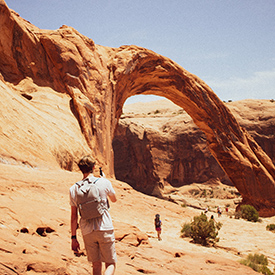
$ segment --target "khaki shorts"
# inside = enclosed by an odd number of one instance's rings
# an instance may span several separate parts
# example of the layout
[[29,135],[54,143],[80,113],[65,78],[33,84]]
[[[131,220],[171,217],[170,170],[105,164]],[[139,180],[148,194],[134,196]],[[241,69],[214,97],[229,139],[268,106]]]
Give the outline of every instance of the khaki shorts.
[[114,263],[118,260],[117,259],[115,247],[115,240],[114,233],[113,229],[108,231],[94,231],[88,234],[83,236],[83,238],[87,255],[88,261],[91,262],[99,262],[97,261],[108,263]]

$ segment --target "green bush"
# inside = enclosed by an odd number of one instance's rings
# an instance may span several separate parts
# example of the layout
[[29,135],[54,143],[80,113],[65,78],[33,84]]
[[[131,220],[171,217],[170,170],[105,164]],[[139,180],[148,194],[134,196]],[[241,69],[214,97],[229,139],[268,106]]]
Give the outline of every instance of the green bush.
[[241,216],[242,218],[247,220],[250,221],[257,222],[259,219],[259,214],[258,212],[253,206],[249,205],[241,205]]
[[266,226],[266,230],[273,231],[275,232],[275,224],[271,224]]
[[271,270],[266,266],[261,266],[259,270],[260,273],[267,275],[274,275],[273,271],[272,273]]
[[206,245],[212,242],[214,243],[220,241],[217,237],[218,233],[222,225],[220,222],[216,223],[212,218],[208,220],[206,215],[202,212],[200,216],[196,216],[194,217],[192,222],[188,224],[184,224],[181,231],[182,235],[182,236],[191,237],[195,243],[200,243],[198,244]]
[[253,256],[253,254],[249,254],[247,257],[247,258],[249,261],[259,265],[268,265],[268,260],[266,256],[262,254],[258,254],[256,252]]
[[182,228],[181,232],[183,237],[191,237],[191,224],[189,223],[185,223]]
[[240,261],[240,263],[244,264],[244,265],[248,266],[257,272],[259,272],[266,275],[273,275],[273,274],[267,266],[268,264],[268,260],[266,256],[262,254],[258,254],[256,252],[253,256],[253,254],[249,254],[246,259]]

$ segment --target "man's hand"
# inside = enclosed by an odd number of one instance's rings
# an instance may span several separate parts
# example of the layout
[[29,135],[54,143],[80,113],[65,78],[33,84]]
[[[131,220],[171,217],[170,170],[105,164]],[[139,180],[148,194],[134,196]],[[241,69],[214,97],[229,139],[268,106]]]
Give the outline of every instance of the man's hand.
[[79,244],[77,240],[78,239],[72,239],[71,247],[74,252],[74,253],[78,253],[78,252],[80,248]]

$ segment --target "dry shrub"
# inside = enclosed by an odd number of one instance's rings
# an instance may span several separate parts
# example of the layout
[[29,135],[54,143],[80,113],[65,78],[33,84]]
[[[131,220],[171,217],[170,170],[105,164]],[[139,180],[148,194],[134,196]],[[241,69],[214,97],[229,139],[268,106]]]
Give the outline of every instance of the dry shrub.
[[201,244],[205,246],[209,244],[210,243],[214,243],[219,241],[218,235],[218,231],[219,231],[222,225],[220,222],[216,222],[212,219],[208,219],[206,215],[202,212],[200,216],[196,216],[194,217],[192,222],[190,223],[185,223],[182,228],[181,233],[182,233],[182,237],[191,237],[195,243]]

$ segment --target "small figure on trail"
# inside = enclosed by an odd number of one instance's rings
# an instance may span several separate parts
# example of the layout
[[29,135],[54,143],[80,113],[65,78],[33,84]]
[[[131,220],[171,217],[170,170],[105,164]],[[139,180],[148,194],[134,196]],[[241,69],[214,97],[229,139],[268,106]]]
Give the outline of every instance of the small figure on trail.
[[160,242],[161,238],[160,236],[161,234],[161,226],[162,224],[160,219],[160,215],[158,214],[156,214],[155,217],[155,228],[157,232],[158,239]]
[[219,206],[217,209],[218,217],[220,217],[222,213],[221,208]]

